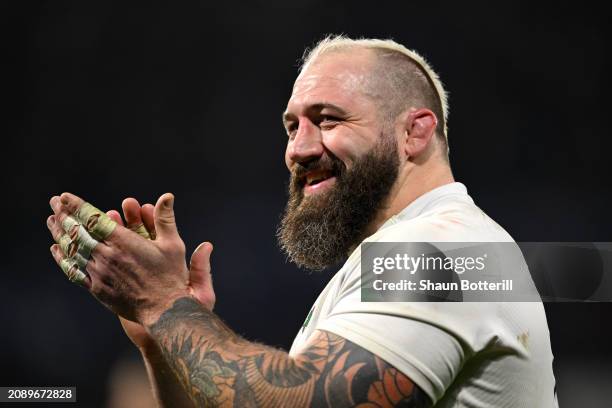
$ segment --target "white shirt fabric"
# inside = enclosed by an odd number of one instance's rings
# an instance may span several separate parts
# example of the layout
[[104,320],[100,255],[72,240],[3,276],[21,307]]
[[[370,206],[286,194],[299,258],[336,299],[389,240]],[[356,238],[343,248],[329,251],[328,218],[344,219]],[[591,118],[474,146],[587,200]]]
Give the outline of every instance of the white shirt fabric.
[[[554,390],[555,381],[552,369],[553,358],[548,327],[543,306],[540,302],[521,303],[517,302],[362,302],[360,288],[360,250],[359,246],[329,282],[316,301],[303,327],[295,339],[289,355],[297,355],[315,330],[326,330],[347,339],[381,358],[411,378],[431,399],[436,407],[511,407],[548,408],[557,406]],[[421,196],[398,214],[392,217],[374,234],[365,240],[369,242],[513,242],[512,237],[475,205],[462,183],[451,183],[435,189]]]

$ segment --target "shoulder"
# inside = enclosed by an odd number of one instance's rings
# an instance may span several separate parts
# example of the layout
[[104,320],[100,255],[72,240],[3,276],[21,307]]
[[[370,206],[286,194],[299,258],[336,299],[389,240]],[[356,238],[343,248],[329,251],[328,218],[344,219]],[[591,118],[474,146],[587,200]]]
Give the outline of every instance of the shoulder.
[[445,202],[425,211],[416,217],[408,219],[397,217],[392,218],[388,224],[370,237],[365,241],[394,242],[474,242],[478,241],[485,242],[503,242],[514,241],[508,232],[472,202],[461,200]]

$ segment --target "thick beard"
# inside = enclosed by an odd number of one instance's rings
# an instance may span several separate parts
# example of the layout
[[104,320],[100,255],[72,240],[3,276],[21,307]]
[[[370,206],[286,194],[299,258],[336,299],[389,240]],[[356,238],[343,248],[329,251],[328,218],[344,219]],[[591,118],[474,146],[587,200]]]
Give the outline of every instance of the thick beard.
[[[338,263],[346,258],[352,250],[367,236],[368,229],[380,210],[384,208],[386,201],[398,175],[399,159],[394,137],[381,133],[379,143],[369,152],[355,162],[351,170],[347,171],[345,166],[338,158],[325,156],[318,160],[304,165],[297,164],[291,176],[289,188],[289,198],[277,234],[280,246],[287,255],[289,260],[301,267],[313,270],[320,270]],[[327,192],[304,197],[302,184],[299,176],[307,171],[316,169],[328,169],[336,178],[335,185]]]

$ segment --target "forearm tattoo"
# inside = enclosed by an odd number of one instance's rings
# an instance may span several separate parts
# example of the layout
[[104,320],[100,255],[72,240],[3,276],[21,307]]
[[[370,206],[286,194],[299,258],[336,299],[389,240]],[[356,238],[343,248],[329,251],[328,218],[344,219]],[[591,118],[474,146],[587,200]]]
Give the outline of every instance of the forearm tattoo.
[[318,331],[304,351],[294,358],[282,351],[245,340],[235,334],[217,317],[191,298],[181,298],[162,314],[157,322],[150,327],[151,334],[159,343],[170,366],[196,405],[206,407],[352,407],[366,408],[387,407],[429,407],[428,397],[407,377],[385,362],[371,353],[343,338],[328,332]]

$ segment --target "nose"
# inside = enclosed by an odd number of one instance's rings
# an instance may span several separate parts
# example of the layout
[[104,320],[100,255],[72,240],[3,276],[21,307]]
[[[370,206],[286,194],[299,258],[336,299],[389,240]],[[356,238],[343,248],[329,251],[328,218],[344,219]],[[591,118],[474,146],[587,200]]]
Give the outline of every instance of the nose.
[[304,163],[320,157],[324,152],[324,147],[322,141],[322,137],[320,129],[307,118],[301,118],[299,121],[299,125],[294,137],[288,141],[286,153],[286,163],[288,168],[290,169],[294,163]]

